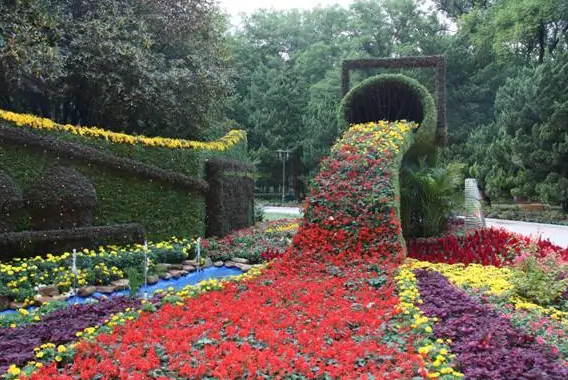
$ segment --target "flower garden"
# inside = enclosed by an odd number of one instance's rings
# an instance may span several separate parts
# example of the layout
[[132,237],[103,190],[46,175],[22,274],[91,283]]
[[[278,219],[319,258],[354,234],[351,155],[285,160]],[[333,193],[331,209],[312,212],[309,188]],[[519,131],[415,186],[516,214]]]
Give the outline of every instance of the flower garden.
[[[331,157],[323,162],[300,225],[288,221],[263,224],[204,243],[204,251],[211,261],[227,261],[234,257],[244,257],[252,263],[268,262],[232,279],[206,281],[179,291],[160,291],[147,300],[125,297],[113,297],[89,304],[66,306],[53,302],[0,319],[0,364],[6,379],[246,379],[567,379],[568,373],[568,317],[567,264],[568,252],[543,241],[537,242],[499,230],[482,230],[459,237],[451,236],[405,242],[401,235],[395,182],[403,153],[411,146],[416,124],[408,122],[378,122],[352,126],[333,148]],[[69,254],[45,259],[33,258],[1,264],[2,283],[7,283],[12,299],[31,303],[30,292],[44,281],[56,283],[62,292],[69,289]],[[101,272],[77,274],[82,284],[107,283],[124,277],[123,270],[140,256],[141,246],[126,248],[115,247],[81,253],[79,261],[88,261]],[[192,255],[192,241],[176,240],[150,245],[152,268],[159,262],[182,262]]]
[[[399,176],[405,154],[418,146],[424,148],[435,139],[434,102],[424,94],[422,108],[410,108],[410,115],[422,115],[421,121],[357,121],[350,101],[366,94],[358,87],[346,97],[343,110],[350,125],[323,162],[313,182],[302,220],[263,223],[203,242],[204,263],[196,255],[197,241],[176,238],[148,245],[112,246],[80,252],[75,258],[78,271],[73,270],[72,254],[16,259],[0,264],[0,292],[5,306],[19,307],[17,312],[0,316],[0,370],[4,379],[98,379],[212,379],[320,379],[444,379],[565,380],[568,376],[568,250],[492,228],[406,241],[402,235]],[[71,288],[78,285],[84,293],[100,292],[106,287],[111,293],[127,283],[135,295],[134,278],[127,274],[141,265],[146,254],[149,259],[148,274],[155,280],[185,275],[197,266],[233,266],[244,272],[237,276],[203,281],[182,289],[166,288],[142,299],[133,296],[105,297],[83,304],[66,303]],[[127,141],[121,135],[107,135],[95,129],[69,129],[73,133],[83,133],[127,143],[156,144],[154,140]],[[413,82],[389,76],[364,82],[364,86],[402,84],[415,87]],[[45,121],[38,128],[68,129]],[[45,294],[45,284],[50,284],[52,294]]]

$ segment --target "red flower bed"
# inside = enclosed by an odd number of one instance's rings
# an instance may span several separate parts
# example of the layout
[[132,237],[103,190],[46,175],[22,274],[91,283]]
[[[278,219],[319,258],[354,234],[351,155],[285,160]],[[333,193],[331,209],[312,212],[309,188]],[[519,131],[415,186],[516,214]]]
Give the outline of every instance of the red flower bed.
[[[448,235],[439,238],[417,239],[408,242],[408,256],[420,260],[450,264],[461,263],[466,264],[475,263],[485,265],[503,266],[511,264],[516,257],[521,253],[522,248],[531,243],[529,238],[509,232],[503,229],[490,228],[477,230],[464,236]],[[536,244],[536,248],[542,257],[553,251],[559,253],[561,257],[568,260],[568,250],[554,245],[549,240],[538,240]]]
[[[60,379],[91,379],[98,375],[103,379],[123,379],[180,378],[201,379],[207,376],[222,379],[240,379],[293,378],[298,375],[310,379],[336,378],[347,379],[371,378],[380,379],[408,379],[417,374],[421,365],[421,358],[410,346],[389,345],[388,331],[394,331],[389,322],[397,312],[395,308],[398,302],[391,284],[377,290],[369,285],[369,280],[377,274],[358,267],[336,273],[323,265],[298,270],[281,261],[259,279],[243,284],[232,284],[220,292],[212,292],[195,299],[188,300],[183,307],[167,306],[158,313],[144,313],[141,318],[124,327],[117,327],[111,335],[100,335],[95,342],[79,344],[74,363],[66,368]],[[32,376],[32,379],[52,378],[49,369]]]
[[202,379],[408,379],[425,374],[421,356],[415,352],[410,332],[395,329],[394,317],[400,313],[391,272],[404,257],[405,252],[398,215],[397,177],[402,154],[410,143],[412,124],[383,122],[353,127],[332,150],[332,156],[324,162],[307,207],[305,220],[294,240],[294,245],[259,278],[246,283],[232,284],[220,292],[213,292],[186,301],[183,306],[167,306],[155,313],[145,313],[137,320],[115,329],[112,334],[98,336],[95,341],[78,344],[74,362],[58,370],[52,365],[31,376],[32,379]]

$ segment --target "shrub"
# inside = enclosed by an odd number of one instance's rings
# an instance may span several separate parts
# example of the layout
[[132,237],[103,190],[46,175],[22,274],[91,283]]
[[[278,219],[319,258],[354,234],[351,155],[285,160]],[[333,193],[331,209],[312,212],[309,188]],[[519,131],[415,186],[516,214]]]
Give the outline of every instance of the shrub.
[[445,168],[434,168],[427,166],[423,160],[420,166],[403,166],[401,173],[401,220],[404,234],[406,238],[428,237],[440,234],[447,230],[448,220],[458,205],[464,201],[460,191],[463,178],[460,165],[450,165]]
[[141,272],[140,272],[138,268],[132,267],[125,270],[128,280],[129,287],[131,296],[135,296],[138,291],[139,291],[142,285],[144,285],[144,278]]
[[518,295],[534,303],[544,306],[550,306],[561,302],[563,293],[568,290],[568,263],[557,253],[553,251],[548,253],[543,258],[539,253],[539,248],[536,242],[522,243],[524,253],[515,260],[513,275],[511,281],[514,286],[514,292]]

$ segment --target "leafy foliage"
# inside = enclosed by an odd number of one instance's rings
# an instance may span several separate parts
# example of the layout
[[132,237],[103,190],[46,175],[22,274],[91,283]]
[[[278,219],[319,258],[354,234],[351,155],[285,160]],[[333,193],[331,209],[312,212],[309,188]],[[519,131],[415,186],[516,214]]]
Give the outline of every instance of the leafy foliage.
[[105,0],[94,2],[82,0],[55,1],[51,0],[34,0],[30,1],[0,1],[0,108],[23,111],[74,124],[98,125],[107,129],[173,137],[202,137],[210,124],[220,119],[219,110],[229,85],[224,38],[226,22],[214,1],[185,0],[180,2],[136,0],[119,1]]
[[438,235],[446,231],[449,218],[463,200],[460,191],[463,180],[462,169],[461,165],[451,164],[446,167],[429,167],[423,159],[418,166],[404,165],[401,171],[401,220],[405,237],[410,238]]
[[[560,204],[568,213],[568,129],[566,125],[566,118],[568,114],[568,91],[561,83],[568,74],[568,65],[565,58],[545,63],[537,68],[522,70],[499,90],[496,101],[496,123],[485,128],[471,138],[484,143],[476,148],[478,153],[474,157],[479,160],[474,167],[475,173],[484,178],[487,189],[495,195],[511,195],[526,199],[536,199],[553,204]],[[483,154],[488,160],[480,159]]]
[[549,306],[561,303],[560,297],[568,289],[568,264],[564,261],[557,254],[551,253],[544,257],[536,256],[534,247],[528,247],[525,254],[520,257],[516,260],[514,275],[512,276],[511,281],[514,285],[514,292],[525,299],[542,306]]

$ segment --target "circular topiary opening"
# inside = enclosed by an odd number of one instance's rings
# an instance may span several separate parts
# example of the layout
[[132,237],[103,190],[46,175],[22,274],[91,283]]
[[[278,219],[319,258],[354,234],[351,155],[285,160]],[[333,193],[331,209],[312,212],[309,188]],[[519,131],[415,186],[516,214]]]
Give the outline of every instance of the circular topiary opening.
[[420,143],[433,144],[435,139],[437,117],[435,103],[429,91],[417,81],[409,77],[399,74],[384,74],[367,79],[349,91],[343,99],[340,108],[339,122],[342,129],[346,129],[350,125],[383,120],[390,121],[398,121],[403,120],[415,122],[420,125],[414,138]]
[[345,117],[346,121],[350,124],[356,124],[381,120],[394,121],[404,120],[413,121],[419,124],[424,120],[424,107],[420,95],[410,86],[406,83],[392,78],[386,78],[385,80],[379,81],[373,86],[368,86],[357,92],[350,98],[351,104],[346,108]]

